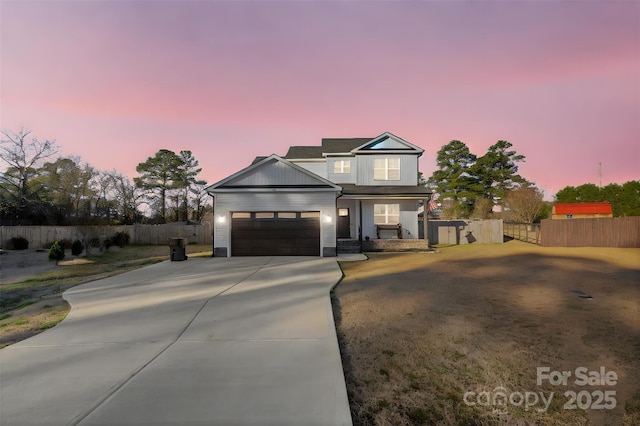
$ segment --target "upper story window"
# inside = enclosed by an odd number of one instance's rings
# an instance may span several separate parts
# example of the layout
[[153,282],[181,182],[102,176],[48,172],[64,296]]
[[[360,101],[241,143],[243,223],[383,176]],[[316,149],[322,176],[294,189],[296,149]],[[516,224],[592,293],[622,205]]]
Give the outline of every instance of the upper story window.
[[350,168],[351,164],[351,160],[336,160],[334,163],[334,173],[341,174],[347,174],[351,172]]
[[400,180],[400,158],[397,157],[393,158],[378,158],[374,160],[374,180]]

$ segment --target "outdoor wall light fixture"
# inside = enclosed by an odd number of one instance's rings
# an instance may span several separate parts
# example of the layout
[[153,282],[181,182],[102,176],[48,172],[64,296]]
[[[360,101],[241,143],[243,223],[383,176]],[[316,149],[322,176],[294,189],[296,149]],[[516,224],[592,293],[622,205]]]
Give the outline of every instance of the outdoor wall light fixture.
[[226,221],[226,217],[222,215],[218,215],[217,218],[217,222],[220,223],[225,223]]
[[324,219],[325,223],[331,223],[332,221],[332,217],[329,215],[325,215]]

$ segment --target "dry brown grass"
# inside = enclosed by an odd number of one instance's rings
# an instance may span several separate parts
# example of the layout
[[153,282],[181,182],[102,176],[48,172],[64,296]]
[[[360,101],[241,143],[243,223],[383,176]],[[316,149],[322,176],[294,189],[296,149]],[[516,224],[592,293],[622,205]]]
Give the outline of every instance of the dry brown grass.
[[[55,265],[40,254],[34,252],[33,258],[26,260],[27,253],[19,253],[25,265],[13,265],[6,261],[2,264],[3,273],[12,267],[20,269],[6,274],[9,278],[0,283],[0,348],[23,340],[54,326],[64,319],[70,310],[70,306],[62,297],[62,293],[69,288],[91,281],[119,274],[168,259],[169,250],[168,246],[128,246],[122,249],[111,249],[99,255],[66,259]],[[211,256],[211,247],[207,245],[187,245],[188,256]],[[34,274],[29,275],[30,269]]]
[[[341,264],[346,277],[335,290],[334,303],[352,413],[355,425],[460,424],[480,425],[513,424],[559,425],[576,424],[640,425],[640,249],[566,248],[544,248],[516,241],[505,244],[456,246],[441,249],[438,254],[371,254],[368,261]],[[509,392],[554,392],[553,402],[546,412],[535,411],[543,404],[528,410],[510,405],[504,413],[493,412],[492,407],[469,406],[462,400],[466,391],[492,391],[501,385]],[[601,365],[619,375],[617,386],[576,387],[572,377],[567,386],[536,385],[537,366],[549,366],[553,370],[574,370],[582,365],[596,371]],[[612,410],[564,410],[565,390],[616,390],[617,407]],[[594,299],[580,298],[570,290],[582,290]]]

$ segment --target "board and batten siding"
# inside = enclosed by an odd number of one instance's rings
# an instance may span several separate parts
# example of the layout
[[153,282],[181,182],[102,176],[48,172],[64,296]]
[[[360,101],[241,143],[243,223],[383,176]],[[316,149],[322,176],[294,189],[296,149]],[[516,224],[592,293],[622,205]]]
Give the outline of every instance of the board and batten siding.
[[280,161],[272,160],[270,163],[245,172],[241,175],[229,181],[227,185],[257,186],[270,185],[287,185],[293,182],[299,185],[311,185],[318,184],[317,178],[294,168]]
[[327,180],[327,163],[324,161],[298,161],[292,160],[291,162],[319,176]]
[[[356,157],[357,161],[356,170],[357,168],[357,185],[367,185],[371,186],[384,185],[396,185],[401,186],[416,185],[418,181],[418,156],[414,155],[390,154],[381,155],[360,155]],[[400,180],[374,180],[374,160],[382,158],[400,158]]]
[[[320,211],[320,225],[321,229],[320,236],[321,252],[323,247],[336,247],[336,192],[330,192],[262,192],[218,193],[215,197],[214,232],[214,247],[226,247],[228,255],[232,255],[233,248],[230,247],[231,217],[231,212],[288,211]],[[330,222],[326,221],[327,216],[331,218]]]
[[[372,239],[376,239],[376,226],[374,222],[374,204],[400,204],[400,223],[402,226],[404,239],[419,239],[417,205],[417,201],[413,200],[403,200],[381,199],[378,200],[367,200],[362,202],[362,226],[363,238],[367,236]],[[388,232],[386,235],[390,235]]]

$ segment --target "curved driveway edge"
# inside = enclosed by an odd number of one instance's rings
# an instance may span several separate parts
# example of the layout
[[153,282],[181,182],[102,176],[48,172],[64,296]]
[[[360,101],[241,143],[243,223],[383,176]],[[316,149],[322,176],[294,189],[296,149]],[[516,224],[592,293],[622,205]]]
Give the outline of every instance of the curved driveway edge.
[[0,425],[122,424],[295,425],[351,425],[351,419],[329,296],[329,292],[342,276],[336,260],[306,257],[249,258],[213,258],[191,259],[185,262],[165,262],[117,276],[72,288],[63,294],[73,307],[68,317],[58,326],[32,338],[0,350]]

